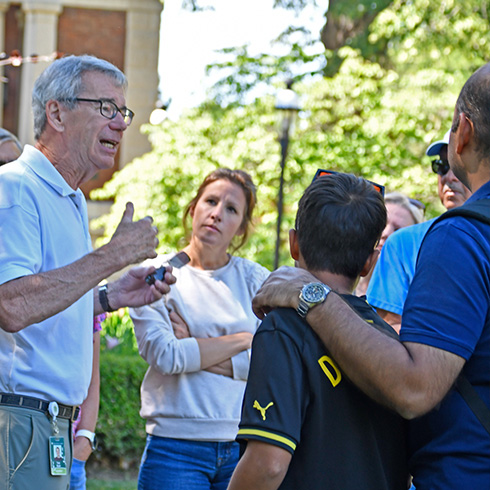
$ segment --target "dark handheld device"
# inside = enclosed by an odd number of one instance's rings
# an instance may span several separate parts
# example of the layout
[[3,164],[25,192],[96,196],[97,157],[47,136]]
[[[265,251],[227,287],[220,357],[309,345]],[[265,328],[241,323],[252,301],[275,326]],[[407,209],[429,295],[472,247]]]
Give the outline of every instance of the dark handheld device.
[[[184,252],[182,251],[178,253],[168,261],[168,264],[175,268],[179,268],[183,266],[189,262],[191,258]],[[149,275],[145,278],[146,284],[150,285],[154,284],[156,280],[163,281],[167,268],[166,266],[161,266],[153,273]]]

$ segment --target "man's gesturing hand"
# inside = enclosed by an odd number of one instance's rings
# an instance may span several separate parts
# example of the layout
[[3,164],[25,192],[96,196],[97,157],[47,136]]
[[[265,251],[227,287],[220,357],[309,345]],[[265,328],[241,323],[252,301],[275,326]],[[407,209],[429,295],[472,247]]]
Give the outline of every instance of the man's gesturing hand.
[[108,299],[111,306],[116,309],[120,307],[137,307],[152,303],[159,299],[170,291],[170,285],[175,283],[176,279],[172,274],[172,269],[169,265],[163,281],[156,280],[154,284],[150,286],[146,283],[145,279],[148,274],[154,272],[155,268],[151,266],[149,267],[134,267],[128,271],[119,279],[109,284],[108,291]]
[[153,219],[149,216],[145,217],[138,221],[133,221],[134,207],[132,203],[128,202],[122,218],[117,228],[110,241],[110,244],[113,248],[113,252],[124,262],[124,266],[136,263],[139,263],[148,258],[153,258],[157,256],[155,249],[158,245],[157,232],[157,228],[152,225]]

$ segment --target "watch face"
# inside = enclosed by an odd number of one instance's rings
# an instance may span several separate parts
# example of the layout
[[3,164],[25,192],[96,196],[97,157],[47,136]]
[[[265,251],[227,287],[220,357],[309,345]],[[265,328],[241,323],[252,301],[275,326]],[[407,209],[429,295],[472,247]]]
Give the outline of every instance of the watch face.
[[326,294],[325,288],[322,284],[316,283],[308,284],[304,289],[302,294],[305,301],[311,303],[317,303],[321,301],[325,298]]

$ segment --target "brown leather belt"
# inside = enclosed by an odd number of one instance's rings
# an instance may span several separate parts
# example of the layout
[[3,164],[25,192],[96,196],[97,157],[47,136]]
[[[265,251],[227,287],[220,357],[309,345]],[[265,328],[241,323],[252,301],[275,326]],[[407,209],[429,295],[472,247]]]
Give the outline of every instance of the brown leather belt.
[[[21,395],[5,393],[0,393],[0,405],[3,405],[15,407],[22,407],[46,413],[48,413],[49,402],[37,398]],[[80,408],[79,406],[69,406],[58,403],[59,411],[57,417],[71,420],[72,422],[76,420],[79,414]]]

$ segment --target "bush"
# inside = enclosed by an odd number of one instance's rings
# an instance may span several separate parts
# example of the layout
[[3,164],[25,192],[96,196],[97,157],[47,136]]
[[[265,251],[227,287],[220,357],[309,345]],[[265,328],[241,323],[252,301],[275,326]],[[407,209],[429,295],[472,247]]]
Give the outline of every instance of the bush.
[[[95,467],[118,468],[122,469],[137,468],[144,448],[146,438],[145,427],[145,421],[139,416],[140,402],[140,386],[148,366],[144,360],[138,355],[131,320],[126,310],[121,310],[108,316],[102,325],[102,343],[100,365],[101,382],[100,395],[100,408],[97,426],[97,436],[99,443],[99,447],[89,460],[88,465]],[[119,341],[118,345],[111,350],[107,349],[107,335]]]
[[115,353],[122,354],[138,354],[137,344],[133,328],[133,323],[131,319],[127,308],[122,308],[114,312],[107,315],[106,319],[102,322],[101,339],[101,346],[102,352],[109,350]]

